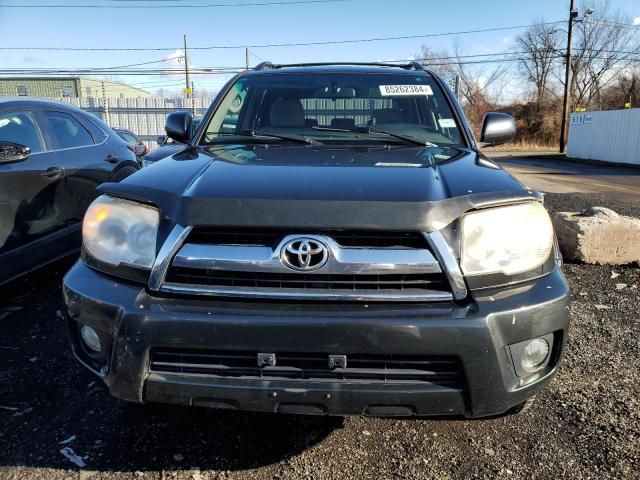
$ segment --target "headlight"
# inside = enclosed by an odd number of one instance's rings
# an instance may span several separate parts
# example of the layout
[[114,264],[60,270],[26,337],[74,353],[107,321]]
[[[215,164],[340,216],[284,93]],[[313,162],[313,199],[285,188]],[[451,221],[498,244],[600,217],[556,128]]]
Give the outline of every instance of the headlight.
[[549,216],[543,205],[537,202],[531,202],[525,204],[487,209],[465,215],[462,219],[461,269],[465,275],[473,275],[497,273],[512,275],[529,271],[541,266],[549,258],[553,245],[553,227]]
[[159,219],[159,212],[154,208],[134,202],[103,195],[97,198],[90,206],[85,215],[83,225],[83,245],[87,253],[97,261],[116,266],[123,264],[137,268],[150,269],[154,262],[156,254],[156,242]]

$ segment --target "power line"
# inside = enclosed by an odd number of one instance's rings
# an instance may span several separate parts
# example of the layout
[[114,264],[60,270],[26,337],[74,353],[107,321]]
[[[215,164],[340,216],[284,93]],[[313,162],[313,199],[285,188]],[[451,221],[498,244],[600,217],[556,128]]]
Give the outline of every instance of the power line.
[[[240,45],[218,45],[195,47],[189,46],[190,50],[236,49],[255,48],[294,47],[361,43],[428,38],[504,31],[528,28],[534,25],[519,25],[450,32],[383,37],[378,37],[359,39],[351,39],[305,42],[280,43],[264,44]],[[166,51],[179,49],[176,47],[166,47],[144,48],[143,47],[117,48],[51,47],[10,47],[0,46],[0,50],[27,50],[56,51],[62,50],[67,51]],[[555,25],[564,21],[556,21],[554,22],[547,22],[540,25]]]
[[[255,2],[251,2],[232,4],[182,4],[178,5],[162,4],[162,8],[215,8],[248,7],[272,6],[287,5],[318,4],[346,2],[353,0],[282,0],[284,1]],[[66,4],[5,4],[2,8],[49,8],[72,9],[146,9],[154,6],[149,4],[143,5],[113,5],[91,4],[84,4],[80,5]]]
[[94,70],[105,70],[121,68],[125,68],[153,64],[160,63],[164,63],[171,59],[162,59],[160,60],[151,61],[145,62],[132,64],[115,66],[107,67],[98,67],[92,69]]
[[249,54],[258,60],[263,61],[263,62],[266,61],[266,60],[259,56],[249,50]]
[[601,19],[592,19],[594,20],[587,19],[586,22],[593,25],[597,25],[599,23],[603,23],[615,26],[618,26],[622,28],[627,28],[636,30],[640,30],[640,25],[630,24],[611,20]]
[[[159,60],[134,64],[104,67],[78,67],[67,69],[51,67],[52,68],[36,68],[14,67],[0,68],[0,71],[10,72],[11,71],[19,71],[24,73],[39,74],[58,73],[56,72],[81,74],[89,72],[100,72],[110,70],[117,70],[129,67],[140,66],[156,63],[161,63],[167,60]],[[435,57],[429,57],[428,60],[440,60],[490,57],[504,55],[522,55],[528,53],[523,51],[522,52],[516,51],[512,52],[506,51],[492,53]],[[236,67],[219,66],[215,67],[202,67],[202,70],[209,72],[213,69],[222,71],[226,70],[230,70],[234,71],[242,69],[242,67]],[[266,61],[265,59],[249,51],[250,55],[261,61]],[[420,60],[417,58],[403,60],[395,60],[395,63],[404,62],[409,62],[415,60]],[[160,70],[176,70],[180,67],[172,67]],[[137,70],[142,71],[142,69]]]

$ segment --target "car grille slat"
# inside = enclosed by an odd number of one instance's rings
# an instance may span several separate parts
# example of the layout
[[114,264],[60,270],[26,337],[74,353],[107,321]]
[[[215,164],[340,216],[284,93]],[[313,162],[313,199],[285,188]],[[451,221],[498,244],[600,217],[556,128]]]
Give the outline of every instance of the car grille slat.
[[[426,248],[427,244],[423,236],[418,232],[369,231],[331,230],[316,231],[308,230],[295,230],[298,235],[322,235],[332,238],[335,242],[344,247],[357,248]],[[226,245],[253,245],[268,246],[273,248],[277,246],[281,240],[291,233],[291,231],[276,229],[227,229],[200,227],[195,227],[187,239],[188,243]]]
[[424,289],[446,289],[445,280],[441,274],[404,274],[370,275],[309,274],[292,273],[288,274],[256,272],[242,272],[207,270],[178,267],[173,267],[168,271],[167,282],[186,284],[216,286],[250,287],[265,288],[289,288],[339,290],[347,289],[352,290],[364,289],[369,290],[401,290],[405,288]]
[[258,352],[237,352],[164,349],[153,349],[151,357],[150,368],[151,372],[206,376],[225,378],[311,380],[330,382],[359,381],[387,383],[429,383],[459,389],[463,387],[463,377],[458,360],[454,357],[438,356],[359,355],[347,355],[347,368],[329,368],[328,363],[329,355],[322,353],[275,353],[276,365],[259,367],[257,363]]

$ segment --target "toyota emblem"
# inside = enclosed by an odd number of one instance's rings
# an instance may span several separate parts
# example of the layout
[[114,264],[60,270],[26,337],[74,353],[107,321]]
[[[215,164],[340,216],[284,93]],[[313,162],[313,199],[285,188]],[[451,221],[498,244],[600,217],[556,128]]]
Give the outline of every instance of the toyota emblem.
[[300,271],[312,271],[321,268],[326,262],[328,258],[328,249],[324,244],[317,240],[310,238],[296,238],[289,241],[282,247],[280,255],[281,261],[284,265],[293,270]]

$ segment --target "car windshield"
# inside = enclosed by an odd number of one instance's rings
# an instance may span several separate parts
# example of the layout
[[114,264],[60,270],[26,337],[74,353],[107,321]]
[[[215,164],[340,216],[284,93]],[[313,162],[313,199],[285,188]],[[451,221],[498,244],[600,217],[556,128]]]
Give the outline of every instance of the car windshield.
[[461,131],[441,88],[429,74],[418,72],[412,75],[405,73],[317,73],[291,73],[272,71],[268,73],[249,75],[239,78],[226,94],[209,122],[200,143],[206,145],[228,142],[238,143],[251,142],[292,142],[318,144],[403,143],[425,145],[459,146],[463,144]]

